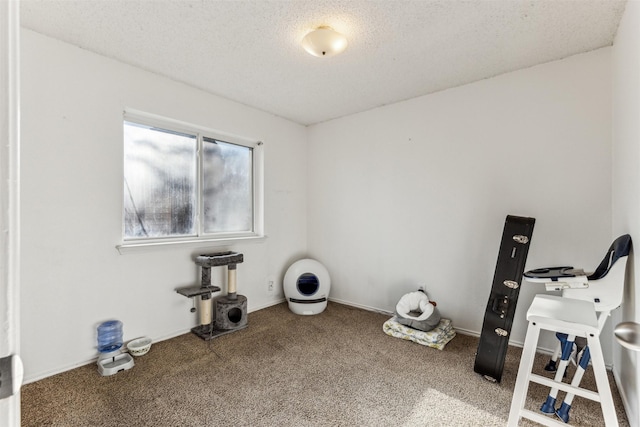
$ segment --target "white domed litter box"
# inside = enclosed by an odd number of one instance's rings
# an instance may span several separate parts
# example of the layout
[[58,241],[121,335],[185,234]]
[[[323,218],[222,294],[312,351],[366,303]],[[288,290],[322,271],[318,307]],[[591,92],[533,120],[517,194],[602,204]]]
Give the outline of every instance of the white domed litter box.
[[318,261],[311,259],[302,259],[291,265],[285,274],[283,288],[286,300],[291,311],[300,315],[312,315],[320,313],[327,307],[327,301],[331,285],[328,270]]

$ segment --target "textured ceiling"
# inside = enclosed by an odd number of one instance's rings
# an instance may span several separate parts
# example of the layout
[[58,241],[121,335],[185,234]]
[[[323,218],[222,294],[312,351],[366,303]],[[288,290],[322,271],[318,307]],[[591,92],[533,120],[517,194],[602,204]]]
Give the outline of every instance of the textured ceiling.
[[[453,87],[519,69],[611,45],[625,6],[625,1],[609,0],[414,0],[354,1],[322,0],[254,0],[248,1],[190,0],[21,0],[21,24],[29,29],[188,84],[220,96],[308,125]],[[299,44],[307,31],[326,24],[347,36],[349,45],[343,54],[330,58],[317,58],[306,53]]]

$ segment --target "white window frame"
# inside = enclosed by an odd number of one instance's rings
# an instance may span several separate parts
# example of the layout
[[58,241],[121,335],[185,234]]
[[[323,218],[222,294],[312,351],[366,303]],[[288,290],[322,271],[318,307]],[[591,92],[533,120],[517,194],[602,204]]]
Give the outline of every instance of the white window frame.
[[[188,134],[196,135],[196,160],[197,164],[196,191],[197,206],[196,213],[196,234],[191,236],[146,238],[125,238],[124,201],[124,184],[121,202],[121,239],[122,243],[116,247],[122,253],[138,249],[184,245],[199,247],[224,245],[242,241],[261,241],[266,237],[264,233],[264,143],[260,140],[243,137],[139,111],[127,109],[123,115],[123,122],[130,122]],[[224,142],[251,148],[252,154],[253,218],[252,231],[244,232],[204,233],[204,228],[202,222],[204,208],[202,190],[203,186],[202,159],[201,153],[204,137]],[[124,164],[124,134],[123,136],[123,166]]]

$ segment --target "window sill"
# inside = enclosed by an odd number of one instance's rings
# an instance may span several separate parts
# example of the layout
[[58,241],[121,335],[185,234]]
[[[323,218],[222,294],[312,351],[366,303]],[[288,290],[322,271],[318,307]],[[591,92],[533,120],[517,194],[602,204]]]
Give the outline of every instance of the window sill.
[[199,248],[223,246],[240,243],[262,243],[267,239],[267,235],[256,235],[258,236],[235,237],[212,239],[194,239],[174,241],[131,242],[124,243],[115,247],[121,255],[131,253],[180,248]]

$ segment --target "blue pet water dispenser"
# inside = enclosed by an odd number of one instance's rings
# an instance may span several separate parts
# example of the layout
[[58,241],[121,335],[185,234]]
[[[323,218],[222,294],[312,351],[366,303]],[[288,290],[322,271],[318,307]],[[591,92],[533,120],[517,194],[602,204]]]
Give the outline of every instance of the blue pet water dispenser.
[[97,327],[97,340],[99,355],[97,364],[99,372],[103,376],[107,376],[115,374],[121,371],[131,369],[134,365],[133,357],[128,353],[122,352],[123,340],[123,329],[122,322],[118,320],[110,320],[102,323]]

